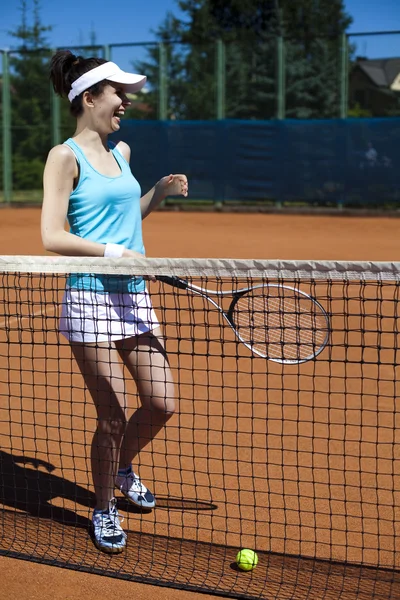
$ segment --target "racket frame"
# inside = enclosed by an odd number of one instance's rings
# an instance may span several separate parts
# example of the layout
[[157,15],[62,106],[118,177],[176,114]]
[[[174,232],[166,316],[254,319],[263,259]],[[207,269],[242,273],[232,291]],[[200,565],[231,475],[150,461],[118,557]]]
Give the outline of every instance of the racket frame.
[[[238,340],[254,354],[270,361],[282,364],[301,364],[314,359],[322,352],[329,342],[331,332],[328,314],[319,302],[313,297],[303,291],[293,287],[281,284],[260,284],[253,286],[236,290],[213,290],[200,287],[178,277],[164,276],[157,276],[156,279],[161,282],[166,283],[178,289],[189,291],[204,298],[217,308],[234,333]],[[299,295],[315,304],[325,321],[326,325],[326,331],[324,340],[313,353],[303,358],[295,359],[273,358],[256,350],[253,346],[242,338],[239,333],[233,318],[234,309],[238,301],[246,294],[254,290],[264,288],[286,289]],[[216,302],[209,296],[228,297],[233,297],[227,312]]]

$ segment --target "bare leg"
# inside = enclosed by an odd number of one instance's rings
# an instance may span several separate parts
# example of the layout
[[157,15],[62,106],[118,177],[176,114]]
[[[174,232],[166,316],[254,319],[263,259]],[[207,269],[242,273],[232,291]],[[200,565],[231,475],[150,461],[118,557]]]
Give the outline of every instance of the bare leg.
[[93,481],[97,502],[96,509],[103,510],[108,509],[108,503],[114,495],[115,478],[117,473],[120,450],[126,426],[124,378],[117,351],[113,345],[105,344],[94,345],[73,343],[71,347],[75,358],[83,376],[85,383],[94,401],[98,416],[97,429],[94,435],[91,448],[91,461]]
[[136,383],[141,405],[133,414],[128,422],[121,448],[120,459],[120,468],[127,468],[143,447],[151,442],[172,416],[175,409],[173,380],[162,338],[161,330],[158,328],[153,331],[136,337],[118,341],[116,346],[124,363],[130,372]]

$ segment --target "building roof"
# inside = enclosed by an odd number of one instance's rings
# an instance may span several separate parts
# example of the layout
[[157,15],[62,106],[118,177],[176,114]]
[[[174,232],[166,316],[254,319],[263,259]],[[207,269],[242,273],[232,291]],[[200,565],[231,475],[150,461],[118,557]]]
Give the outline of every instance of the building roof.
[[391,88],[394,90],[399,90],[400,62],[400,58],[376,59],[372,59],[370,60],[362,58],[357,58],[356,65],[361,68],[376,86],[381,87]]

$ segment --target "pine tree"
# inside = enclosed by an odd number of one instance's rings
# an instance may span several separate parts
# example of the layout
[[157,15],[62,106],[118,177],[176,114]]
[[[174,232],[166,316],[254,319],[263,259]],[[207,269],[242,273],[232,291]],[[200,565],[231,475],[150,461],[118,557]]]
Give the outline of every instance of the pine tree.
[[33,0],[33,17],[32,24],[28,26],[28,11],[27,0],[21,0],[20,4],[21,12],[21,23],[15,31],[9,33],[19,41],[17,52],[12,52],[10,60],[10,79],[12,99],[11,104],[13,167],[13,188],[21,190],[40,188],[44,163],[51,144],[50,107],[50,86],[47,78],[42,75],[47,72],[50,52],[44,49],[47,44],[45,33],[52,28],[41,24],[39,0]]
[[[286,61],[286,94],[287,116],[301,118],[333,117],[337,115],[340,39],[352,20],[344,11],[343,0],[218,0],[181,0],[177,3],[187,17],[181,20],[169,15],[156,32],[159,41],[173,41],[181,43],[170,47],[168,62],[169,97],[172,117],[190,119],[209,119],[215,117],[216,88],[215,83],[215,43],[217,39],[224,40],[226,49],[226,112],[228,117],[235,118],[262,119],[274,117],[276,113],[277,34],[284,36]],[[153,90],[153,103],[158,93],[158,53],[154,50],[149,53],[149,60],[138,65],[149,77]]]
[[[156,31],[157,39],[164,44],[166,55],[166,73],[168,84],[168,119],[198,119],[201,113],[205,119],[215,118],[215,41],[209,39],[206,27],[208,16],[204,11],[198,11],[196,15],[196,32],[192,41],[191,33],[185,31],[185,24],[169,13]],[[138,72],[146,73],[151,87],[150,92],[145,95],[146,103],[152,108],[147,117],[152,118],[157,118],[160,89],[159,85],[160,51],[158,46],[153,46],[148,49],[148,60],[134,61],[133,68]]]

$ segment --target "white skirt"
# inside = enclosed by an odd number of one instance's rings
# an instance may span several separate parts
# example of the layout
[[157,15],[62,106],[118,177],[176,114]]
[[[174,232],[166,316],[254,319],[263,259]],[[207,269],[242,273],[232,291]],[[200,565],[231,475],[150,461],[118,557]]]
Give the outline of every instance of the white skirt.
[[140,293],[114,293],[72,289],[67,288],[63,297],[59,331],[71,342],[93,343],[115,341],[145,333],[159,327],[159,323],[153,309],[150,297],[147,291]]

